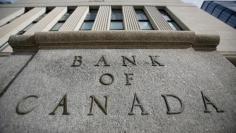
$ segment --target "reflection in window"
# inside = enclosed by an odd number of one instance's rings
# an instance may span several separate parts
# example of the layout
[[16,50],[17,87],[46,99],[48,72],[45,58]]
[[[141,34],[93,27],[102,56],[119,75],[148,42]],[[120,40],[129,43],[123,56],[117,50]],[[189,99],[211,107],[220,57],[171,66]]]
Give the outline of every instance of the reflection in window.
[[153,29],[144,11],[142,10],[144,9],[135,9],[135,10],[137,17],[139,25],[141,30],[153,30]]
[[165,20],[170,26],[173,30],[182,30],[178,24],[171,18],[165,10],[161,9],[159,9],[160,12],[162,16]]
[[99,10],[95,9],[91,9],[87,15],[80,29],[81,30],[92,30],[93,25],[97,14],[97,11]]
[[74,9],[68,9],[67,13],[64,14],[60,19],[50,30],[51,31],[58,31],[60,28],[66,21],[72,13],[73,13]]
[[124,30],[123,20],[123,16],[122,11],[121,9],[112,9],[111,22],[110,26],[110,30]]

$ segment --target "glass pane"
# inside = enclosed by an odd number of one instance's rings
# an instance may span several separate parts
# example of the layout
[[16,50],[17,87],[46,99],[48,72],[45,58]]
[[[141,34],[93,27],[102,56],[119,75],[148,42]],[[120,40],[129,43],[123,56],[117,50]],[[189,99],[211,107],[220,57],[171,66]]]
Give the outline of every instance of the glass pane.
[[87,15],[85,19],[86,20],[95,20],[97,12],[97,10],[90,10],[90,11]]
[[80,30],[91,30],[94,22],[84,22],[81,27]]
[[147,22],[139,22],[140,28],[140,29],[145,30],[152,30],[153,29],[150,23],[146,21]]
[[225,10],[224,10],[218,18],[223,21],[224,21],[224,22],[228,20],[232,13],[233,15],[233,13],[231,10],[227,9]]
[[168,22],[168,23],[171,27],[173,30],[181,30],[179,26],[174,22],[172,21],[173,22]]
[[58,23],[54,25],[50,31],[58,31],[63,24],[64,23]]
[[123,20],[123,18],[122,11],[118,9],[114,9],[116,10],[112,10],[111,20]]
[[139,20],[148,20],[148,19],[145,14],[143,10],[136,10],[137,18]]
[[64,21],[65,22],[68,18],[70,15],[71,14],[67,13],[65,14],[61,17],[59,21]]
[[218,17],[221,13],[221,12],[225,10],[225,7],[221,6],[217,6],[213,12],[212,15],[216,17]]
[[211,14],[215,8],[218,4],[214,3],[210,3],[206,10],[207,12]]
[[227,24],[231,25],[232,27],[236,27],[236,15],[232,15],[230,19],[228,20]]
[[168,15],[164,10],[159,10],[163,18],[167,21],[171,21],[171,19]]
[[123,24],[123,22],[111,22],[110,30],[123,30],[124,29]]

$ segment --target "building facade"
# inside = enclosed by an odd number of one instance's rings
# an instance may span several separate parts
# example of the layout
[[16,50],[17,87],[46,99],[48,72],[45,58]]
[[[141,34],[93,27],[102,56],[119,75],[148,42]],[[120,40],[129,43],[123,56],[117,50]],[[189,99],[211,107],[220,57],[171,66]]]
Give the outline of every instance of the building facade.
[[[220,52],[233,62],[235,61],[235,54],[236,48],[234,43],[235,41],[235,30],[218,21],[214,18],[199,10],[195,7],[187,4],[185,4],[178,0],[162,1],[145,1],[145,4],[142,0],[134,1],[127,1],[129,2],[106,0],[108,1],[84,1],[86,0],[78,1],[72,1],[63,5],[63,1],[44,1],[37,2],[21,0],[9,5],[0,5],[2,14],[1,15],[1,51],[6,52],[12,52],[12,50],[7,43],[10,35],[19,34],[33,34],[34,32],[47,31],[76,31],[87,30],[96,31],[119,30],[129,31],[130,30],[174,30],[193,31],[200,34],[219,34],[221,39],[220,43],[217,49]],[[216,5],[217,2],[205,2],[201,8],[209,7],[209,10],[213,11],[213,6],[210,10],[211,5]],[[229,23],[234,23],[233,15],[231,15],[229,19]],[[225,18],[228,15],[224,13],[220,15]],[[216,10],[221,6],[214,6]],[[196,17],[192,17],[193,13]]]
[[205,10],[205,11],[219,19],[229,25],[234,28],[236,28],[236,14],[235,16],[236,8],[236,1],[204,1],[204,2],[201,7],[201,9]]
[[194,6],[184,3],[178,0],[53,0],[20,0],[12,4],[0,5],[0,44],[1,48],[0,67],[0,133],[28,132],[41,133],[57,132],[61,133],[70,132],[77,132],[86,133],[90,132],[105,133],[154,133],[158,132],[171,133],[226,133],[234,133],[236,129],[236,68],[225,57],[234,62],[236,55],[235,39],[236,33],[235,29],[227,25],[209,14]]

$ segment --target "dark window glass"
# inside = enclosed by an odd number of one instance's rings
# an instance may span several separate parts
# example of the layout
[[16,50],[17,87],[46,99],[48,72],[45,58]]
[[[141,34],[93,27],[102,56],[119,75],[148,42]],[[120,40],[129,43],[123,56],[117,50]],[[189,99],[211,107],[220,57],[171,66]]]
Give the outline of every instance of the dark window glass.
[[81,27],[81,30],[91,30],[94,23],[95,22],[84,22]]
[[123,22],[115,21],[110,23],[112,24],[111,25],[110,30],[123,30],[124,29],[123,24]]
[[60,28],[64,23],[59,23],[61,22],[57,23],[52,27],[50,31],[58,31]]
[[236,15],[232,15],[228,21],[227,20],[227,24],[228,24],[233,27],[236,28]]
[[92,30],[93,25],[96,18],[97,12],[99,10],[95,9],[90,9],[80,29],[81,30]]
[[148,19],[145,14],[143,10],[136,10],[137,18],[139,21],[142,20],[148,20]]
[[153,29],[150,22],[149,22],[148,18],[143,10],[144,9],[135,9],[136,14],[139,24],[140,29],[143,30],[153,30]]
[[112,9],[111,22],[110,26],[110,30],[123,30],[124,28],[123,21],[123,17],[122,10],[120,9]]
[[204,3],[202,5],[201,9],[205,10],[211,2],[212,1],[204,1]]
[[165,20],[170,26],[173,30],[182,30],[179,25],[175,22],[165,10],[161,9],[159,9],[160,12],[162,16]]
[[222,6],[217,6],[213,12],[212,15],[216,17],[217,17],[226,9]]
[[231,10],[227,9],[223,11],[219,17],[219,19],[225,22],[226,22],[233,13]]
[[69,18],[70,14],[69,13],[65,13],[60,19],[59,22],[64,22]]
[[85,19],[86,20],[95,20],[97,14],[97,10],[93,10],[95,9],[91,10],[90,10]]
[[206,10],[207,12],[211,14],[215,8],[218,4],[214,3],[210,3],[210,6],[209,4]]
[[113,9],[112,11],[111,20],[123,20],[122,10],[118,9]]

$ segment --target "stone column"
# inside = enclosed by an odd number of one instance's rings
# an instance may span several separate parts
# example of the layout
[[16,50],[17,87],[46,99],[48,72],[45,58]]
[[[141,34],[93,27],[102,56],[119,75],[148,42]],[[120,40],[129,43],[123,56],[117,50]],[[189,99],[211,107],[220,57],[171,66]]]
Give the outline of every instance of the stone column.
[[5,24],[11,20],[24,13],[25,9],[23,8],[0,8],[0,14],[1,12],[0,17],[0,26],[4,25]]
[[45,13],[46,9],[41,7],[37,8],[34,8],[29,11],[23,15],[18,18],[15,19],[15,20],[8,24],[0,28],[0,46],[6,42],[7,42],[11,34],[12,35],[18,33],[20,31],[30,24],[31,24],[33,20],[34,20],[40,16]]
[[172,30],[172,28],[170,26],[165,20],[162,16],[161,14],[156,7],[150,6],[145,6],[144,10],[148,17],[150,21],[150,22],[155,30]]
[[100,31],[109,30],[110,25],[111,11],[111,6],[100,6],[99,10],[97,14],[97,16],[94,23],[92,30]]
[[138,30],[140,29],[137,19],[135,11],[133,7],[134,6],[122,6],[123,16],[124,20],[125,30]]
[[63,25],[59,30],[60,31],[78,31],[81,26],[82,25],[85,18],[89,11],[89,7],[87,6],[80,6],[75,9],[75,10]]

